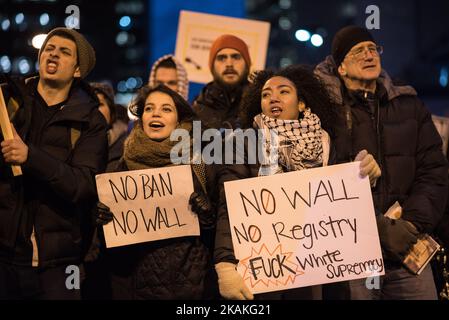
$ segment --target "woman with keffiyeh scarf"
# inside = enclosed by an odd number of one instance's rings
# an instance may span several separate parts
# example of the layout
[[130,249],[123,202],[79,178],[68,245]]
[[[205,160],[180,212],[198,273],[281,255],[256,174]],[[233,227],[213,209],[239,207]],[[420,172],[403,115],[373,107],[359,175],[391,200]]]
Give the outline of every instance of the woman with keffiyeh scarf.
[[[243,128],[253,128],[263,135],[263,161],[254,165],[246,164],[223,165],[218,171],[220,195],[217,213],[217,230],[214,257],[220,292],[224,298],[245,300],[254,298],[236,270],[237,261],[234,255],[228,216],[224,194],[224,182],[252,177],[271,175],[286,172],[319,167],[335,163],[335,153],[331,145],[331,140],[335,118],[335,109],[325,89],[308,68],[301,66],[291,66],[275,72],[267,71],[258,72],[243,99],[240,109],[240,118]],[[287,299],[321,299],[321,286],[315,286],[260,294],[256,295],[256,299],[282,300]],[[376,179],[380,171],[372,156],[363,151],[355,160],[361,160],[361,175]]]

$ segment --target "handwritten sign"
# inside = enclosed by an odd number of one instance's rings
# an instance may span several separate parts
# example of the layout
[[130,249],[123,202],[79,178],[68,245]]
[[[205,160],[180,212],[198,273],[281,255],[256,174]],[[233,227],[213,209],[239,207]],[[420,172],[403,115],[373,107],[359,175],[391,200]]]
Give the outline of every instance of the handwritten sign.
[[200,234],[197,215],[190,210],[188,202],[193,189],[192,175],[190,166],[176,166],[171,167],[102,174],[96,176],[96,180],[99,200],[108,206],[114,215],[113,221],[104,226],[106,244],[108,248],[150,241],[186,236],[196,236]]
[[245,19],[233,18],[224,16],[200,13],[182,10],[180,14],[178,28],[175,56],[186,68],[190,82],[207,83],[213,80],[209,66],[209,54],[210,48],[215,39],[224,34],[232,34],[242,39],[248,46],[252,62],[252,70],[264,70],[265,66],[269,37],[270,23],[266,22]]
[[225,183],[225,189],[233,243],[236,258],[240,260],[238,269],[253,294],[370,277],[384,274],[384,269],[374,212],[370,186],[368,178],[361,179],[359,175],[359,162],[293,172],[266,177],[261,177]]

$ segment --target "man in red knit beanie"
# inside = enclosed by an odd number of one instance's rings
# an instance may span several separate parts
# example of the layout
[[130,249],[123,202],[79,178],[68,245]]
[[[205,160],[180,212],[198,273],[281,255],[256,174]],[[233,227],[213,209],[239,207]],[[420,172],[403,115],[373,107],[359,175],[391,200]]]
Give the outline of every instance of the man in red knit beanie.
[[209,66],[214,80],[205,86],[198,98],[194,102],[193,108],[202,122],[203,126],[211,128],[222,129],[230,128],[234,129],[239,127],[239,122],[237,117],[238,109],[243,92],[248,84],[248,76],[251,65],[251,60],[247,44],[239,38],[232,35],[226,34],[217,38],[212,44],[209,55]]

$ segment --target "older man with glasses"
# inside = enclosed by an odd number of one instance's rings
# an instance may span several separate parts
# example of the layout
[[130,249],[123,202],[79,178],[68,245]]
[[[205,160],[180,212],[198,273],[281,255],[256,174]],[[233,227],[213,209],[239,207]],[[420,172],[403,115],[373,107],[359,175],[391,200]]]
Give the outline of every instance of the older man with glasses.
[[[431,269],[429,265],[417,276],[405,268],[403,262],[405,257],[423,233],[431,234],[441,218],[446,203],[447,189],[447,163],[442,152],[441,139],[435,128],[428,110],[418,98],[415,90],[411,87],[395,83],[381,67],[381,55],[383,51],[368,30],[355,26],[350,26],[342,29],[335,35],[332,47],[332,54],[316,67],[315,73],[324,83],[339,107],[334,142],[339,163],[352,162],[359,151],[365,150],[374,156],[382,171],[381,176],[372,188],[377,224],[385,265],[385,276],[380,277],[380,288],[368,289],[365,280],[357,280],[348,282],[350,299],[436,299],[437,297]],[[396,218],[386,213],[391,213],[390,208],[396,208]]]

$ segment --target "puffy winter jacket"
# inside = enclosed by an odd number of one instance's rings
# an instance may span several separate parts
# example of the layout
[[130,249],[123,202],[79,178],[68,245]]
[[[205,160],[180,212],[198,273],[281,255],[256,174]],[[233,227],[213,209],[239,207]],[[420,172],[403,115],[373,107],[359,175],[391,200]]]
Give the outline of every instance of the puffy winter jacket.
[[410,86],[396,85],[384,70],[377,82],[377,89],[374,99],[366,99],[357,93],[348,93],[335,71],[336,67],[331,57],[329,57],[315,68],[315,74],[323,81],[339,108],[339,117],[335,132],[335,146],[339,163],[351,161],[359,151],[366,149],[375,157],[382,170],[382,174],[373,192],[374,205],[377,213],[385,213],[397,200],[404,210],[402,218],[413,223],[420,231],[430,233],[434,229],[441,217],[446,202],[447,192],[447,162],[442,152],[442,141],[431,119],[431,115],[424,105],[417,97],[416,91]]
[[[0,154],[0,259],[7,263],[26,265],[31,265],[31,235],[34,227],[39,262],[39,266],[44,267],[68,264],[79,264],[82,258],[83,251],[87,249],[90,219],[88,207],[96,200],[95,175],[104,171],[107,160],[107,124],[98,109],[98,101],[84,82],[73,84],[67,101],[44,126],[40,135],[31,137],[29,133],[33,104],[36,99],[38,77],[25,82],[21,79],[17,79],[4,88],[11,90],[7,97],[7,101],[14,97],[19,101],[18,108],[12,119],[17,131],[28,146],[28,159],[22,166],[23,176],[13,177],[9,166]],[[77,138],[73,138],[74,129],[80,134]]]

